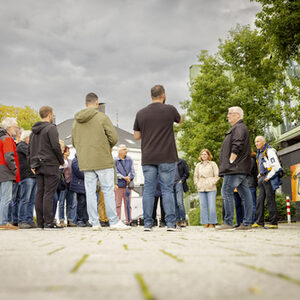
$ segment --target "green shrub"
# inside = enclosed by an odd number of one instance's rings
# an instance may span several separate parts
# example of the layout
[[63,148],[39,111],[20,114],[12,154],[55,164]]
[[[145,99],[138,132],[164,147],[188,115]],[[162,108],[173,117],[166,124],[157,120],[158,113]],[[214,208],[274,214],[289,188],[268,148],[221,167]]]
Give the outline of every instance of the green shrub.
[[[286,195],[281,193],[276,193],[276,198],[275,198],[278,214],[278,221],[285,222],[283,221],[287,221],[287,217],[286,200]],[[295,215],[296,211],[295,207],[295,203],[291,201],[290,203],[291,211],[291,217],[293,218]],[[267,208],[266,201],[265,202],[265,213],[264,211],[265,221],[268,222],[269,220],[269,212]]]

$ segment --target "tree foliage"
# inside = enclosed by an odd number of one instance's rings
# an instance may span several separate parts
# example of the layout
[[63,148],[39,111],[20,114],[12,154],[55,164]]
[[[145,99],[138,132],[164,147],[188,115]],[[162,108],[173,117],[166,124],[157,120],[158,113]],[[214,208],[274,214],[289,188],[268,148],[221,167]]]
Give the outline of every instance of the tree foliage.
[[17,119],[19,127],[21,127],[25,129],[26,130],[31,130],[32,126],[35,122],[39,121],[40,119],[38,112],[28,106],[25,106],[25,108],[16,107],[12,106],[8,106],[2,105],[0,103],[0,121],[1,123],[3,119],[7,117],[14,117]]
[[262,5],[262,10],[257,15],[255,25],[260,28],[265,39],[270,42],[273,48],[272,50],[280,57],[284,63],[289,59],[296,59],[300,64],[300,54],[299,50],[300,40],[300,0],[250,0],[258,2]]
[[252,31],[249,26],[239,26],[234,30],[230,31],[228,38],[224,41],[220,40],[219,51],[213,56],[202,50],[199,60],[201,72],[191,87],[191,100],[184,101],[183,106],[187,111],[183,123],[179,126],[178,135],[179,147],[186,154],[185,158],[192,169],[198,160],[200,150],[207,147],[212,153],[217,163],[222,142],[230,125],[227,120],[227,111],[230,106],[241,106],[244,111],[244,120],[249,130],[252,144],[256,135],[263,134],[263,129],[272,124],[276,126],[280,124],[286,114],[294,118],[299,117],[299,106],[291,108],[290,103],[291,98],[300,99],[296,89],[284,84],[286,76],[285,68],[275,58],[270,56],[270,46],[256,30]]

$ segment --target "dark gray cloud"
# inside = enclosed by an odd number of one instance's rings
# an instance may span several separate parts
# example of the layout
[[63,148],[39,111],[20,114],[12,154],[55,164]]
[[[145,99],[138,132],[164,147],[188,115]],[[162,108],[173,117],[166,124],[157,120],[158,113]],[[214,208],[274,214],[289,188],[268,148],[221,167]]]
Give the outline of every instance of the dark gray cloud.
[[71,117],[83,107],[85,95],[91,91],[95,91],[106,104],[107,112],[115,124],[118,111],[120,127],[131,131],[136,111],[150,102],[149,95],[151,86],[158,83],[165,85],[167,95],[167,101],[179,108],[179,102],[188,98],[189,65],[197,63],[197,56],[203,48],[215,53],[218,43],[218,38],[224,38],[227,32],[237,24],[252,24],[259,6],[248,0],[147,0],[143,1],[133,0],[114,0],[110,1],[86,0],[44,0],[34,1],[0,0],[0,104],[22,106],[28,105],[38,110],[41,105],[53,105],[58,123]]

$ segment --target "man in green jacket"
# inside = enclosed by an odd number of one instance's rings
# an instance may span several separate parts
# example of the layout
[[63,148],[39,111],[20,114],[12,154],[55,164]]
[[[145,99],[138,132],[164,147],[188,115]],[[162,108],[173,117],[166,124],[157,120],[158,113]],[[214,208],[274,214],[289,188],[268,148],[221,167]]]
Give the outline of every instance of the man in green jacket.
[[118,142],[118,135],[113,125],[108,116],[98,110],[98,99],[97,95],[93,93],[89,93],[86,97],[86,108],[75,114],[75,118],[72,130],[72,143],[76,150],[80,170],[84,172],[84,179],[86,192],[87,208],[90,223],[92,224],[94,230],[101,230],[97,205],[96,188],[98,178],[103,192],[107,216],[108,216],[111,230],[125,230],[130,228],[122,223],[118,218],[116,212],[115,196],[114,191],[114,161],[111,153],[112,147]]

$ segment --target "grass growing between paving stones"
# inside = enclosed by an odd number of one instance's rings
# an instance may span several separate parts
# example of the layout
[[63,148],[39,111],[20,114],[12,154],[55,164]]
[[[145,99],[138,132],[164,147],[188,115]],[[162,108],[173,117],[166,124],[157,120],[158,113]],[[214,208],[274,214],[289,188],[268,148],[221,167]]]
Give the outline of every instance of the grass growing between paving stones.
[[224,247],[220,246],[221,247],[224,249],[225,249],[237,252],[241,254],[243,256],[254,256],[256,255],[242,250],[228,247]]
[[87,237],[82,237],[81,240],[85,240],[86,238]]
[[183,259],[179,258],[175,255],[163,249],[160,249],[161,252],[166,255],[170,257],[179,262],[183,262]]
[[66,248],[64,245],[63,247],[61,247],[52,251],[48,252],[48,255],[51,255],[62,250]]
[[147,242],[147,240],[143,238],[141,238],[142,241]]
[[96,243],[99,245],[101,244],[102,240],[100,240]]
[[123,244],[124,249],[127,250],[128,250],[128,245],[127,244]]
[[149,300],[153,300],[155,299],[151,293],[150,292],[141,274],[139,273],[135,273],[135,277],[137,280],[139,284],[143,294],[144,298],[144,299]]
[[80,267],[85,261],[89,255],[90,254],[84,254],[86,255],[82,255],[84,256],[78,261],[74,267],[70,272],[72,273],[76,273]]
[[44,244],[38,246],[40,247],[44,247],[52,244],[52,242],[51,242]]
[[237,263],[238,265],[254,270],[267,275],[275,277],[282,279],[283,279],[290,282],[295,284],[300,285],[300,280],[293,278],[281,273],[276,273],[271,271],[265,270],[267,269],[257,267],[253,265],[250,265],[241,263]]

